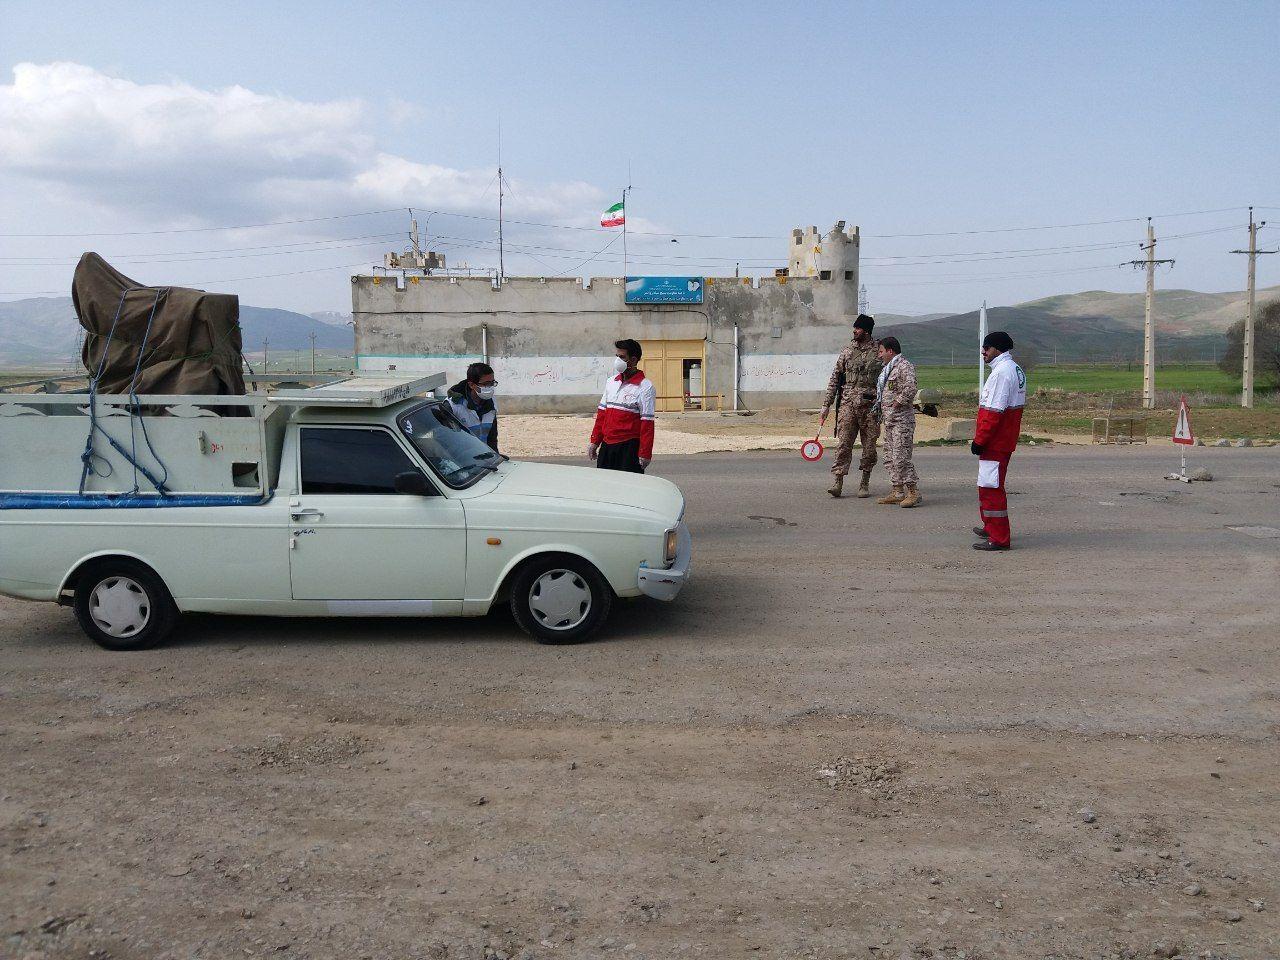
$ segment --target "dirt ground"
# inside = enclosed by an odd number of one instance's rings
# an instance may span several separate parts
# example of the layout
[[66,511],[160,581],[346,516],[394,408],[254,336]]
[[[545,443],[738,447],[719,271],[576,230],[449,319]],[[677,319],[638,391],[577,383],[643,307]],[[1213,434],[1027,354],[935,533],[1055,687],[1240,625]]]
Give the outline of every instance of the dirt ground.
[[[655,452],[661,456],[716,452],[738,452],[776,450],[798,451],[802,443],[818,434],[818,416],[795,410],[768,410],[748,416],[729,414],[660,414],[655,423]],[[501,422],[501,446],[504,453],[517,458],[540,457],[581,457],[584,461],[591,428],[591,416],[530,415],[526,416],[503,416]],[[917,420],[916,442],[934,441],[945,436],[948,425],[954,418],[920,416]],[[821,442],[828,448],[835,448],[831,422],[821,432]],[[1061,434],[1062,442],[1081,442],[1081,437]]]
[[[777,450],[797,451],[802,443],[818,434],[818,414],[796,410],[772,409],[745,415],[707,413],[660,414],[656,421],[655,450],[659,455]],[[516,458],[543,457],[584,457],[591,428],[590,416],[503,416],[501,421],[502,451]],[[1091,444],[1091,416],[1077,411],[1065,414],[1034,409],[1024,422],[1024,432],[1038,440],[1070,445]],[[1231,420],[1232,410],[1215,418],[1208,410],[1198,412],[1193,422],[1211,442],[1222,436],[1249,436],[1262,446],[1275,441],[1263,439],[1275,431],[1261,421],[1270,411],[1234,411],[1248,416]],[[946,408],[939,417],[917,416],[916,443],[935,442],[946,436],[949,424],[973,415],[971,411]],[[1153,446],[1170,446],[1171,425],[1158,418],[1151,424],[1149,443]],[[833,423],[829,421],[820,434],[821,443],[834,452]],[[1224,426],[1235,428],[1224,433]]]
[[505,612],[477,620],[341,621],[187,617],[181,639],[156,651],[122,656],[90,646],[66,609],[0,599],[0,956],[39,958],[612,958],[1269,958],[1280,956],[1280,647],[1280,450],[1194,450],[1217,479],[1189,486],[1163,481],[1171,449],[1050,447],[1019,451],[1009,475],[1016,550],[991,556],[969,550],[975,513],[972,458],[961,448],[923,449],[916,455],[927,503],[914,511],[825,496],[826,468],[780,453],[660,457],[654,468],[685,490],[695,542],[695,579],[677,602],[621,604],[598,642],[571,648],[541,647],[521,637]]

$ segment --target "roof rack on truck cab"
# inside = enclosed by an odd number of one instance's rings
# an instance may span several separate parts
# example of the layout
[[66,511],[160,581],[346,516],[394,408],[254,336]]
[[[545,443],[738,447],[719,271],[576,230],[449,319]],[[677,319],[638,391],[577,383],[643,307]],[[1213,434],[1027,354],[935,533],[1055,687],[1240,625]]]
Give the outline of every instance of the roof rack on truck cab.
[[267,395],[268,402],[282,405],[299,406],[353,406],[382,408],[436,389],[444,385],[446,378],[444,373],[425,375],[360,374],[312,387],[279,389]]

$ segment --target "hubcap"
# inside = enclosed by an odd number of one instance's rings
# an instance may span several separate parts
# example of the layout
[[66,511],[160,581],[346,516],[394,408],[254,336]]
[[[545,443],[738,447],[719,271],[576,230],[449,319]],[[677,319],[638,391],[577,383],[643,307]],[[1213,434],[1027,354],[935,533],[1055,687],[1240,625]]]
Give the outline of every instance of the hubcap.
[[590,589],[582,577],[573,571],[565,569],[547,571],[534,582],[529,595],[529,607],[541,626],[554,631],[567,631],[579,626],[587,617],[591,609],[592,599]]
[[89,604],[89,612],[93,621],[103,632],[112,637],[123,638],[134,636],[146,627],[149,620],[151,602],[144,589],[135,581],[127,577],[120,576],[107,578],[98,584],[91,593]]

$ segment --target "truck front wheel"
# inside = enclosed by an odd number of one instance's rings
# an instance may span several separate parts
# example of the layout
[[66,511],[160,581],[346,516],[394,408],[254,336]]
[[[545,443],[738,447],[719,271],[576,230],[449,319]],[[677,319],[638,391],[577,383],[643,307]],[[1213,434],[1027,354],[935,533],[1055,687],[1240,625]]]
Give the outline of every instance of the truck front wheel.
[[82,630],[98,645],[113,651],[131,651],[151,648],[165,640],[176,624],[179,614],[171,595],[161,579],[145,564],[126,558],[111,558],[93,562],[79,573],[75,590],[74,610]]
[[573,556],[557,555],[534,559],[519,570],[512,583],[510,602],[513,615],[518,625],[541,644],[569,644],[587,641],[607,619],[613,597],[612,589],[592,564]]

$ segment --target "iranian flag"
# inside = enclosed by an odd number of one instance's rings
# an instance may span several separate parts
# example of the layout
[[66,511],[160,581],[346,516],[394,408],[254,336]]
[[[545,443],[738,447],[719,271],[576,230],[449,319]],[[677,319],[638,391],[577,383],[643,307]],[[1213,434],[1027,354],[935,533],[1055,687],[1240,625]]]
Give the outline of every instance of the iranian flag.
[[613,227],[622,226],[625,222],[624,202],[619,202],[608,208],[601,216],[600,223],[602,227]]

